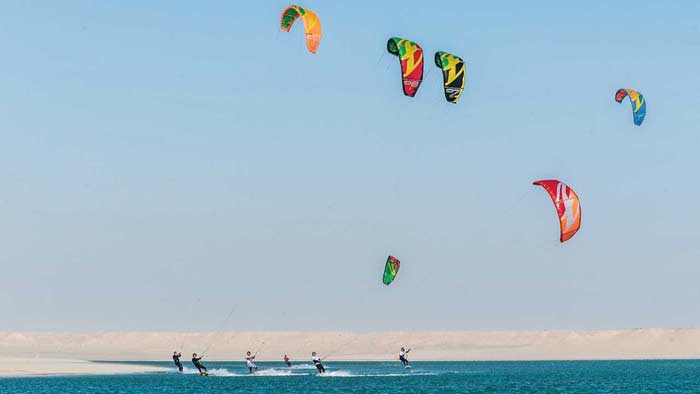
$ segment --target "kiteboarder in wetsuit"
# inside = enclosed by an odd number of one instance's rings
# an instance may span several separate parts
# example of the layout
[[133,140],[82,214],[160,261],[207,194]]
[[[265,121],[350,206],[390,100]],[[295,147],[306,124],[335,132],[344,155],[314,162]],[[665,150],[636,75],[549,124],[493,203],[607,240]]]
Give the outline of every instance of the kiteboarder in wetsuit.
[[201,376],[208,376],[207,368],[199,361],[203,358],[203,354],[201,357],[197,357],[197,353],[193,353],[192,356],[192,360],[191,360],[193,364],[198,370]]
[[409,363],[406,357],[406,355],[410,352],[411,348],[410,348],[407,350],[405,350],[402,346],[401,349],[399,353],[399,359],[403,364],[404,367],[407,367]]
[[287,367],[291,367],[292,365],[288,356],[285,353],[284,358],[284,362]]
[[312,352],[312,361],[317,369],[318,369],[319,373],[325,373],[325,369],[321,362],[322,358],[318,357],[316,352]]
[[180,352],[174,351],[172,357],[173,360],[178,369],[179,373],[183,371],[183,366],[180,360],[181,355],[182,356]]
[[251,355],[251,351],[247,351],[246,356],[246,361],[248,369],[250,374],[251,374],[258,369],[254,362],[256,355]]

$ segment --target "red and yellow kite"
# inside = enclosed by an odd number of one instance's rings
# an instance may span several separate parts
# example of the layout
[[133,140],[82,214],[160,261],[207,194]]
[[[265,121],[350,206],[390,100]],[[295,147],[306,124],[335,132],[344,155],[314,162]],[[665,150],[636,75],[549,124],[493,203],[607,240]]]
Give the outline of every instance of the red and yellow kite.
[[560,223],[560,242],[564,242],[572,238],[576,232],[580,229],[581,221],[581,209],[579,197],[569,186],[564,183],[557,180],[538,180],[532,184],[542,186],[549,194],[556,208]]

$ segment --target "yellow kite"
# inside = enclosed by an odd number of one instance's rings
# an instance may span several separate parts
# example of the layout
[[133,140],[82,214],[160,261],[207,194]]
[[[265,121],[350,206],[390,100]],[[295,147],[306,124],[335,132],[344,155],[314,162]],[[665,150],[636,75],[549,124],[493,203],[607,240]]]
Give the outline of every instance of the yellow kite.
[[312,53],[316,53],[322,37],[322,29],[320,21],[317,15],[313,12],[300,6],[294,5],[290,5],[282,12],[280,26],[282,30],[289,32],[296,20],[301,17],[304,25],[305,31],[307,49]]

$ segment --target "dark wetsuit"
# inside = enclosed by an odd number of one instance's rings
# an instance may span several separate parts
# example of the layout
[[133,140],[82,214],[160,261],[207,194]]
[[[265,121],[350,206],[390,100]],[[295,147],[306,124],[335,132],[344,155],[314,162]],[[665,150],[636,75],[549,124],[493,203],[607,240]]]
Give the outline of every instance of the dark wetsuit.
[[174,354],[172,357],[175,364],[180,372],[184,371],[183,370],[183,366],[180,360],[180,355],[178,354]]
[[405,356],[411,350],[410,348],[409,351],[404,351],[402,350],[399,354],[399,358],[402,363],[404,367],[407,367],[409,363]]
[[291,367],[292,365],[289,358],[285,356],[284,360],[284,364],[285,363],[287,367]]
[[207,368],[199,361],[203,358],[201,357],[197,358],[192,358],[192,360],[191,360],[194,366],[199,370],[200,374],[205,373],[207,373]]
[[321,363],[321,359],[318,357],[313,357],[312,360],[319,373],[325,373],[325,369],[323,365]]

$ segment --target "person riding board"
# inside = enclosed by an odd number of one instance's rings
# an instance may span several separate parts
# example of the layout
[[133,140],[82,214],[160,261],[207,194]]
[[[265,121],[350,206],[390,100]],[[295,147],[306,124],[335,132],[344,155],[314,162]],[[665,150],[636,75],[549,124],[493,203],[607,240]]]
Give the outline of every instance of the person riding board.
[[246,361],[249,372],[251,375],[256,369],[257,371],[257,366],[255,365],[254,360],[256,356],[257,353],[252,355],[250,351],[247,351],[246,356]]
[[193,364],[198,370],[201,376],[208,376],[208,372],[206,367],[201,363],[201,359],[205,356],[203,355],[199,357],[198,358],[196,353],[191,354],[193,355],[191,360]]
[[287,367],[291,367],[292,365],[288,356],[285,353],[284,358],[284,363],[285,363]]
[[182,356],[180,352],[174,351],[172,357],[173,360],[180,373],[183,371],[183,366],[180,360],[181,355]]
[[318,357],[316,351],[312,352],[312,361],[319,372],[320,373],[325,373],[325,369],[323,365],[321,363],[322,359],[319,357]]
[[404,349],[404,347],[401,347],[401,349],[399,353],[399,359],[403,364],[404,367],[408,367],[409,362],[408,361],[406,357],[406,355],[410,352],[411,348],[410,348],[407,350]]

